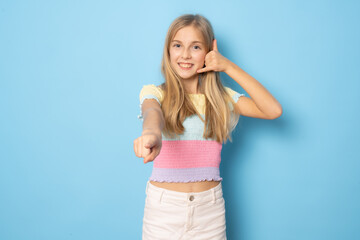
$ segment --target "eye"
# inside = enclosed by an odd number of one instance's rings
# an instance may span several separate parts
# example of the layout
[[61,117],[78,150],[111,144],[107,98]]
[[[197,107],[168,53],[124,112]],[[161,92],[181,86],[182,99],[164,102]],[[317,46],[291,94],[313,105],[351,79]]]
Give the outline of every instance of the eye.
[[174,44],[173,47],[181,46],[180,45],[180,44]]
[[197,46],[197,49],[202,49],[200,47],[196,45],[196,46],[193,47],[196,48]]

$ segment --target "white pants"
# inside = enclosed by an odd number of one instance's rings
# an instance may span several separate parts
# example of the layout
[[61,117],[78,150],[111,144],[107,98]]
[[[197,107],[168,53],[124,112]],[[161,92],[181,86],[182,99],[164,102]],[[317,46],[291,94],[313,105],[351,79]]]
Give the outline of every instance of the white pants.
[[155,186],[148,181],[146,189],[146,196],[143,223],[143,227],[142,240],[184,240],[188,239],[195,240],[226,240],[225,204],[223,196],[221,182],[216,186],[208,190],[202,192],[188,193],[173,191],[165,189]]

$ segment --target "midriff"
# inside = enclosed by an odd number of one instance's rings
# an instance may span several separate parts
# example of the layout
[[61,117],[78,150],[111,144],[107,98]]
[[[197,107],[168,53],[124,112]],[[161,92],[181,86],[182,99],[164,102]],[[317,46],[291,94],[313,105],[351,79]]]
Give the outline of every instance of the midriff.
[[219,181],[208,181],[190,182],[186,183],[182,182],[160,182],[150,181],[150,183],[158,187],[174,191],[183,192],[200,192],[208,190],[216,186],[221,182]]

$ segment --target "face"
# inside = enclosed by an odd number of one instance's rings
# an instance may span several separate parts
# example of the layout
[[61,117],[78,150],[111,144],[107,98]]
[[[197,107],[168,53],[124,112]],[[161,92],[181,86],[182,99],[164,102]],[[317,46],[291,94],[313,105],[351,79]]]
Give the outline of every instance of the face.
[[184,79],[197,80],[198,76],[197,70],[203,68],[206,54],[205,48],[205,44],[201,34],[195,27],[191,26],[187,26],[179,30],[178,31],[171,42],[169,48],[171,65],[176,72]]

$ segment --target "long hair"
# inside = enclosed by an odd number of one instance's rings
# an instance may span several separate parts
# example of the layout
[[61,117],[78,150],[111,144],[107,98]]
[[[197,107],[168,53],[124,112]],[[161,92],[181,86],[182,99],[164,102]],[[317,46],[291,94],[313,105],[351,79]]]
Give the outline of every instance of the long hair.
[[198,14],[194,15],[190,14],[185,14],[175,19],[171,24],[168,30],[165,41],[161,66],[161,72],[166,81],[160,86],[163,90],[164,96],[161,107],[164,114],[165,124],[163,131],[164,135],[172,138],[177,134],[182,134],[185,130],[182,124],[186,117],[197,114],[204,123],[204,128],[203,137],[206,139],[210,138],[215,140],[220,143],[226,142],[228,138],[232,143],[231,133],[237,124],[240,116],[230,109],[229,103],[231,103],[234,110],[234,101],[226,91],[221,81],[219,72],[214,71],[199,73],[199,83],[198,87],[199,91],[205,95],[205,121],[197,111],[190,98],[186,93],[180,77],[170,64],[170,54],[169,50],[171,42],[179,30],[188,26],[193,26],[200,32],[204,39],[206,52],[212,51],[213,46],[214,34],[213,29],[209,21],[204,17]]

